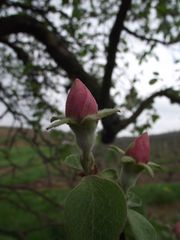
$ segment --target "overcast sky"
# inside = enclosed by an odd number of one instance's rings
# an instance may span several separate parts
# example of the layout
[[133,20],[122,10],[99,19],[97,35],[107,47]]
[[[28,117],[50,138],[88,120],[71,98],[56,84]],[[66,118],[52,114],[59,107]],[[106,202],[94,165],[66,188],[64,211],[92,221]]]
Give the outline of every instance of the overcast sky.
[[[156,51],[158,52],[159,61],[152,58],[146,63],[141,66],[136,66],[137,62],[132,60],[131,69],[132,67],[132,72],[140,71],[143,70],[144,72],[141,81],[137,83],[137,87],[140,94],[142,96],[145,98],[155,91],[164,88],[168,87],[172,87],[176,89],[180,89],[180,64],[175,65],[173,61],[174,57],[177,57],[180,51],[180,47],[176,44],[170,48],[165,47],[161,45],[158,46]],[[149,132],[155,134],[164,132],[180,130],[180,105],[176,104],[171,104],[169,100],[165,97],[160,97],[155,100],[155,106],[160,117]],[[159,77],[162,79],[154,85],[150,86],[147,80],[153,78],[152,72],[155,71],[159,72]],[[122,132],[121,131],[121,135],[129,134],[130,127]],[[139,118],[139,121],[142,121],[145,116],[143,113]]]

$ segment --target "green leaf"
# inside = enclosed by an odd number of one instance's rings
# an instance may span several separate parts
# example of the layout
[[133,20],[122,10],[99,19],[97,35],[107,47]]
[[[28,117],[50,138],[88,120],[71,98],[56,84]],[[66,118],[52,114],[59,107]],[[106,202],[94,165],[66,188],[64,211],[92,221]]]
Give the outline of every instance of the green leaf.
[[160,118],[158,114],[154,114],[151,116],[153,123],[155,122]]
[[114,169],[106,169],[102,171],[102,173],[101,171],[99,175],[104,178],[106,178],[110,180],[116,181],[118,179],[118,175],[116,170]]
[[158,79],[156,78],[154,78],[150,80],[149,83],[151,85],[155,84],[156,83]]
[[153,72],[154,75],[158,76],[159,74],[159,72],[155,72],[157,71]]
[[68,156],[67,156],[63,162],[64,163],[70,167],[75,169],[82,170],[82,167],[80,161],[80,156],[77,154],[72,154]]
[[128,222],[130,226],[132,232],[135,239],[136,240],[157,240],[157,235],[155,230],[151,224],[144,216],[137,212],[131,209],[129,209],[128,212]]
[[135,192],[129,191],[127,195],[128,201],[127,203],[129,207],[133,208],[136,207],[141,207],[142,206],[142,202],[141,199],[134,193]]
[[69,2],[69,0],[62,0],[62,5],[68,4]]
[[141,166],[148,172],[151,177],[154,177],[154,173],[153,170],[150,165],[141,163],[142,164],[138,164]]
[[126,219],[126,215],[127,211],[125,198],[123,193],[119,186],[112,181],[95,176],[88,176],[83,179],[78,186],[73,189],[68,196],[65,203],[65,227],[67,235],[67,240],[117,240],[124,226]]

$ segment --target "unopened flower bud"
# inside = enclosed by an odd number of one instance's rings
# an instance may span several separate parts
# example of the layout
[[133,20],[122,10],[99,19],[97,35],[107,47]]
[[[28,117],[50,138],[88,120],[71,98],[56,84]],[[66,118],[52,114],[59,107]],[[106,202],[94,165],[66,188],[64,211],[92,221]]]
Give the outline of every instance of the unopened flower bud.
[[63,124],[68,124],[74,133],[76,138],[77,145],[78,145],[81,151],[81,155],[80,160],[86,176],[87,175],[94,173],[93,170],[95,165],[94,158],[92,152],[94,144],[95,138],[95,131],[97,126],[98,120],[113,114],[120,111],[116,108],[110,109],[104,109],[98,112],[98,106],[95,99],[91,93],[85,85],[78,79],[76,79],[73,84],[69,92],[66,102],[65,112],[65,116],[54,116],[51,120],[51,125],[46,129],[50,129],[56,127],[57,127]]
[[65,113],[66,111],[66,117],[69,117],[74,119],[75,120],[80,121],[84,118],[89,115],[96,114],[98,111],[98,107],[96,101],[89,90],[88,89],[79,79],[76,79],[73,84],[68,95],[66,103],[66,108]]
[[129,147],[126,152],[126,155],[132,157],[138,163],[143,163],[147,164],[149,162],[150,154],[150,146],[149,137],[147,133],[145,133],[138,137],[137,137]]
[[[76,79],[73,84],[68,95],[66,103],[66,117],[75,120],[75,124],[69,124],[75,135],[77,144],[81,150],[82,154],[81,155],[81,163],[86,175],[91,173],[94,164],[94,160],[92,152],[93,147],[95,138],[95,131],[97,126],[98,118],[97,119],[98,107],[96,101],[89,90],[88,89],[79,79]],[[91,119],[87,118],[90,116],[96,117]]]

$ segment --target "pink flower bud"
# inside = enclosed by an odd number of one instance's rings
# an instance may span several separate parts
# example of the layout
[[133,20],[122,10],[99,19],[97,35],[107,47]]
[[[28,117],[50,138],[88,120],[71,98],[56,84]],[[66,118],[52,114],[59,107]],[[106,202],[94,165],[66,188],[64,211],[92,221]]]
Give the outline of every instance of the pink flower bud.
[[98,107],[96,101],[89,90],[88,89],[79,79],[76,79],[73,84],[68,95],[66,103],[66,108],[65,113],[66,111],[66,117],[69,117],[74,119],[78,121],[82,120],[82,119],[88,115],[95,114],[97,113],[98,109]]
[[177,238],[179,239],[180,237],[180,221],[176,222],[176,223],[173,228],[173,231]]
[[126,152],[126,155],[131,157],[135,159],[137,163],[148,163],[150,155],[150,148],[149,137],[147,133],[145,133],[143,134],[134,140],[134,141],[129,147]]

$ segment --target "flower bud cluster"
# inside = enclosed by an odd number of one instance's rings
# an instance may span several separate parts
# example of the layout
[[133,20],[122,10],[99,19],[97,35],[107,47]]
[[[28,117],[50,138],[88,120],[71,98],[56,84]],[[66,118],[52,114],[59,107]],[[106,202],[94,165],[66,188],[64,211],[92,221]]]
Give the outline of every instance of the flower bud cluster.
[[77,121],[80,121],[88,115],[97,114],[98,110],[98,106],[96,102],[96,101],[87,87],[78,79],[76,79],[73,84],[68,95],[66,103],[66,110],[65,108],[66,117],[72,118]]
[[[65,116],[53,117],[53,122],[48,129],[64,124],[68,124],[74,133],[76,138],[77,145],[78,145],[81,151],[80,161],[86,175],[88,175],[92,173],[95,166],[94,159],[92,151],[94,145],[95,137],[95,131],[97,126],[98,120],[102,118],[118,112],[119,110],[115,108],[111,109],[105,109],[98,112],[98,106],[95,99],[87,87],[78,79],[76,79],[73,84],[68,94],[66,102],[65,112]],[[134,184],[142,170],[146,168],[152,176],[153,174],[149,161],[150,155],[150,145],[148,133],[144,133],[133,141],[124,153],[122,159],[123,164],[121,170],[120,179],[121,185],[126,186],[123,188],[128,189],[130,185]]]

